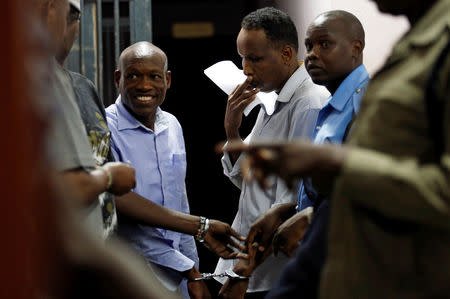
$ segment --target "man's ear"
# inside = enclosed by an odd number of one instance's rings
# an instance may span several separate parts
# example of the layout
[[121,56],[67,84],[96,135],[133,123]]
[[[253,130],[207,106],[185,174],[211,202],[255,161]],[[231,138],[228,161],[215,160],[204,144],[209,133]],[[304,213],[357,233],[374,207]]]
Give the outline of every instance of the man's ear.
[[40,14],[43,20],[47,20],[47,22],[50,15],[55,13],[54,8],[55,10],[55,5],[54,0],[47,0],[41,2],[40,10]]
[[352,43],[352,53],[353,57],[358,58],[362,56],[362,54],[364,47],[364,43],[362,41],[358,40],[354,40]]
[[117,89],[119,88],[121,73],[119,70],[115,70],[114,75],[114,79],[115,85]]
[[171,72],[169,69],[166,73],[166,81],[167,89],[170,88],[171,84]]
[[281,50],[282,59],[285,65],[289,64],[294,54],[294,52],[293,48],[289,45],[284,45],[282,49]]

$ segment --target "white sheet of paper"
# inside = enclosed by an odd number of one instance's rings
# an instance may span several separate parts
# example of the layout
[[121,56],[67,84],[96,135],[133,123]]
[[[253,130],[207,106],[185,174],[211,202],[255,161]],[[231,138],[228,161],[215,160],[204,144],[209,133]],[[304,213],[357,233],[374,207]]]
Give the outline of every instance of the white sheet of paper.
[[[240,84],[246,80],[246,76],[241,69],[239,69],[232,61],[227,60],[218,62],[204,70],[205,75],[209,78],[220,88],[229,96],[236,86]],[[263,92],[258,92],[254,101],[253,101],[246,107],[243,114],[247,117],[253,108],[260,104],[263,104],[266,110],[267,114],[271,115],[274,111],[275,103],[277,98],[277,94],[273,91],[269,93]]]

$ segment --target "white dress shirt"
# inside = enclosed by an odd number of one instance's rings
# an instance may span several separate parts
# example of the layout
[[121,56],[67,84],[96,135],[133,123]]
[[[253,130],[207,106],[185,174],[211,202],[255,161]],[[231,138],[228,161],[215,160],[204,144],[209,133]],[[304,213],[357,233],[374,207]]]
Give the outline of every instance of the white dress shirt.
[[[275,110],[272,115],[268,115],[263,107],[261,107],[255,124],[250,134],[245,138],[244,142],[249,143],[258,140],[264,140],[275,141],[301,139],[311,140],[318,114],[323,104],[329,96],[328,90],[313,83],[303,64],[296,71],[289,79],[280,92],[276,101]],[[226,153],[222,158],[224,173],[241,190],[238,211],[232,226],[239,234],[247,235],[252,224],[259,216],[274,205],[283,203],[296,202],[298,186],[290,191],[280,178],[274,178],[269,183],[272,187],[265,192],[255,184],[246,184],[242,179],[240,166],[243,156],[240,156],[233,166],[229,157]],[[281,254],[276,257],[272,255],[254,271],[249,281],[248,292],[268,291],[279,277],[281,270],[289,259]],[[233,269],[238,260],[228,260],[220,259],[214,273],[221,273],[228,269]],[[226,279],[216,278],[219,282],[224,283]]]

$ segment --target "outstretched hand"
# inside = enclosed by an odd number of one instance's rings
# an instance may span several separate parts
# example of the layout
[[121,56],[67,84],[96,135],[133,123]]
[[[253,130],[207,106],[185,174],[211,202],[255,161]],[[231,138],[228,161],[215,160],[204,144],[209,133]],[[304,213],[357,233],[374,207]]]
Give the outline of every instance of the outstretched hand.
[[238,241],[245,241],[245,237],[242,236],[235,231],[229,224],[216,220],[210,220],[209,228],[205,238],[204,244],[206,247],[217,255],[225,259],[242,258],[248,258],[247,254],[243,253],[246,249],[246,247]]
[[270,247],[274,233],[282,222],[282,221],[278,214],[272,209],[270,209],[259,217],[257,219],[252,225],[247,236],[246,242],[247,244],[247,250],[254,246],[254,244],[258,244],[258,251],[264,251]]
[[247,145],[240,141],[230,141],[221,150],[232,153],[239,153],[246,152],[247,156],[241,163],[241,169],[244,179],[249,182],[255,179],[262,188],[268,188],[267,178],[271,175],[276,175],[285,181],[286,185],[290,188],[292,188],[297,179],[311,176],[317,184],[329,187],[334,178],[340,171],[347,155],[347,148],[330,145],[315,145],[309,142],[304,141],[286,142],[255,142]]
[[265,212],[253,223],[247,236],[247,241],[246,239],[248,253],[254,248],[258,251],[254,254],[255,258],[255,263],[258,265],[264,261],[272,252],[272,240],[276,231],[282,223],[296,212],[295,207],[296,203],[285,203],[274,206]]

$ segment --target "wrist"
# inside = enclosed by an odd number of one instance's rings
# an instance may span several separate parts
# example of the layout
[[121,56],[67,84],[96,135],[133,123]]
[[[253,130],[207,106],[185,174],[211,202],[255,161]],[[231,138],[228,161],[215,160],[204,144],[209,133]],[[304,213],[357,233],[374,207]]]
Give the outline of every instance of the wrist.
[[233,272],[241,276],[250,277],[255,269],[255,267],[250,264],[247,260],[240,260],[233,269]]
[[195,266],[188,270],[183,272],[183,276],[187,279],[191,281],[194,281],[194,279],[203,277],[202,276],[202,274],[197,270]]
[[297,203],[293,202],[291,203],[284,203],[275,205],[271,208],[271,212],[279,221],[283,222],[289,218],[296,213],[296,207]]
[[205,240],[206,235],[209,229],[210,221],[208,218],[201,216],[199,218],[199,227],[196,234],[195,233],[195,238],[198,242],[203,243]]
[[287,203],[282,206],[284,207],[280,209],[279,213],[279,217],[282,221],[283,222],[290,218],[291,217],[296,214],[297,210],[297,203],[295,202],[291,202],[293,203]]
[[98,169],[102,171],[105,174],[106,178],[106,183],[105,190],[108,191],[112,187],[113,181],[113,177],[111,171],[104,167],[98,167]]
[[227,139],[228,140],[232,140],[241,139],[239,132],[239,129],[234,127],[230,128],[232,127],[225,126],[225,131]]

